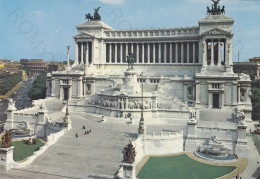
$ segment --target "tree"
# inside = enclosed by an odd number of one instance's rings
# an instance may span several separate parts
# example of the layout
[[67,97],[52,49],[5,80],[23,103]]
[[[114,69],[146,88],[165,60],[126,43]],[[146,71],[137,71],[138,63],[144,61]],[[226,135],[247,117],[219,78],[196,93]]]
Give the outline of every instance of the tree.
[[250,97],[252,102],[252,108],[253,106],[252,113],[252,119],[255,120],[259,120],[260,118],[260,80],[254,79],[254,80],[252,79],[251,91],[252,93]]
[[32,99],[30,100],[44,99],[46,96],[46,81],[45,76],[46,78],[46,73],[41,73],[43,74],[40,74],[34,82],[32,87],[28,93],[28,97]]

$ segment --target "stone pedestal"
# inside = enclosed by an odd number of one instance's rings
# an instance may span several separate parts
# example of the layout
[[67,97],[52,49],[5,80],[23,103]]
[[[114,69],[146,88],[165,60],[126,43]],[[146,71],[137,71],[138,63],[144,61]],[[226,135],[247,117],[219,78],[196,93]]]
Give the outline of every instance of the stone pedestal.
[[247,126],[245,125],[237,125],[237,142],[235,150],[235,153],[240,157],[244,158],[248,158],[249,156],[249,151],[248,142],[246,138],[246,130]]
[[122,85],[121,90],[122,91],[126,92],[128,94],[132,94],[141,93],[141,89],[140,85],[137,80],[137,74],[134,69],[127,69],[125,73],[124,82]]
[[185,151],[190,152],[196,151],[197,149],[197,121],[195,120],[192,120],[188,121],[187,126],[188,127],[187,132],[188,130],[187,138],[185,144]]
[[122,164],[123,166],[123,179],[136,179],[135,171],[135,167],[131,164],[124,163]]
[[8,148],[0,148],[0,171],[6,171],[11,169],[12,167],[13,169],[13,154],[14,146],[12,146]]
[[15,104],[11,104],[11,106],[9,103],[9,106],[7,110],[6,109],[7,115],[7,119],[5,125],[5,129],[8,130],[13,129],[14,127],[13,115],[14,111],[15,111],[17,110],[14,105]]
[[40,125],[41,124],[45,124],[46,122],[45,117],[45,113],[43,110],[38,112],[39,114],[39,118],[38,116],[39,120]]
[[64,123],[64,127],[67,127],[68,133],[70,131],[72,127],[71,124],[71,120],[69,116],[70,115],[65,115],[64,119],[63,117]]

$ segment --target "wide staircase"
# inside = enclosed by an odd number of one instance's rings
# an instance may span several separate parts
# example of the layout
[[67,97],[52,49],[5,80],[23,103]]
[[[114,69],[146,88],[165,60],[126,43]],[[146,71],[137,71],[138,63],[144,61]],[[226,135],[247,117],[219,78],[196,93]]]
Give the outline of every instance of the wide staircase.
[[226,109],[214,109],[204,108],[200,108],[200,116],[199,120],[204,121],[222,122],[233,122],[233,113],[234,113],[233,109],[228,108]]

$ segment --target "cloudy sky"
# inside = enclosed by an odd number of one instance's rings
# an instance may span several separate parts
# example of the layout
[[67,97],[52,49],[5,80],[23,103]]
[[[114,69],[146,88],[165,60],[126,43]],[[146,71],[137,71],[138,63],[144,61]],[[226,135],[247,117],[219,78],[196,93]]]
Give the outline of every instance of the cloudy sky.
[[[101,6],[100,13],[102,17],[102,21],[116,29],[168,28],[173,27],[178,27],[197,26],[200,19],[206,16],[206,7],[212,4],[211,0],[114,0],[0,0],[0,58],[4,58],[18,60],[22,58],[42,58],[48,61],[53,60],[62,61],[66,60],[66,46],[70,44],[72,52],[74,49],[74,42],[72,37],[77,34],[75,26],[85,21],[85,13],[93,13],[93,8]],[[254,0],[221,0],[220,4],[226,6],[226,15],[235,19],[235,23],[233,29],[234,34],[233,45],[233,61],[237,61],[237,53],[240,52],[240,61],[247,61],[250,57],[260,56],[260,1]],[[75,53],[71,53],[72,59]]]

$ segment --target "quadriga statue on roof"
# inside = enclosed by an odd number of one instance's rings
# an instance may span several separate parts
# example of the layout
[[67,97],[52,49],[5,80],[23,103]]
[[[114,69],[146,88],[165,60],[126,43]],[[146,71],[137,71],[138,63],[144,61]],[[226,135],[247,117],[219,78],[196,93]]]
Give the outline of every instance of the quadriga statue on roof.
[[213,2],[211,10],[208,6],[207,9],[207,14],[210,15],[216,15],[225,14],[225,6],[221,6],[223,7],[221,9],[219,5],[218,5],[220,0],[210,0]]
[[88,21],[101,21],[101,17],[99,13],[99,9],[102,7],[97,7],[99,8],[94,8],[94,15],[93,16],[89,13],[85,14],[85,19],[88,19]]

